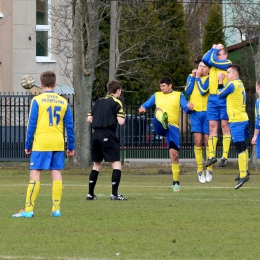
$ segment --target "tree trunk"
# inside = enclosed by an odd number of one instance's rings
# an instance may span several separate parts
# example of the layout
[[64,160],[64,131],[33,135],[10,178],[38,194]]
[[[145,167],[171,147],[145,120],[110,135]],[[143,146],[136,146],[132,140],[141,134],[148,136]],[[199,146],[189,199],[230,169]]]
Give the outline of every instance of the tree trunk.
[[[253,145],[251,157],[249,163],[250,168],[259,169],[260,167],[260,159],[257,159],[256,156],[256,147],[254,146]],[[257,51],[256,55],[252,58],[254,58],[255,70],[256,78],[257,80],[260,76],[260,45],[258,42]],[[260,40],[260,36],[259,34],[259,38]]]
[[111,13],[110,32],[110,46],[109,65],[109,81],[117,79],[116,78],[116,77],[118,66],[118,5],[117,0],[113,0],[115,1],[111,1],[110,5],[111,7]]
[[100,0],[76,0],[74,12],[74,22],[73,26],[74,30],[74,35],[73,39],[74,47],[73,75],[73,79],[75,94],[74,104],[75,142],[75,155],[71,161],[72,165],[79,168],[85,168],[89,167],[91,163],[90,142],[90,137],[91,129],[90,124],[86,122],[87,114],[91,110],[93,84],[95,77],[95,68],[98,55],[99,41],[100,36],[99,29],[98,11],[100,4]]

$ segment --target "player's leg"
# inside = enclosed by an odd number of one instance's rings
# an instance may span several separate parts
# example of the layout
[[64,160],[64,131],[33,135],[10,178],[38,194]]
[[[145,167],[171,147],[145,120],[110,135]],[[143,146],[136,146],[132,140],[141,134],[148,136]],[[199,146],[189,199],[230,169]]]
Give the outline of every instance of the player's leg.
[[[213,174],[213,164],[212,164],[206,167],[206,177],[205,175],[206,182],[210,182],[212,180]],[[206,134],[204,136],[204,144],[206,147],[206,158],[210,157],[209,156],[209,151],[208,144],[209,136],[210,135]]]
[[209,156],[207,160],[206,167],[207,167],[213,164],[217,161],[216,156],[216,150],[218,139],[218,121],[212,120],[210,120],[209,123],[210,134],[209,137],[208,142]]
[[167,130],[163,128],[162,124],[161,124],[159,120],[158,122],[158,120],[154,115],[153,120],[153,128],[155,132],[157,135],[166,136],[166,134]]
[[111,162],[112,164],[112,174],[111,178],[112,192],[110,198],[112,200],[127,200],[127,198],[123,197],[123,195],[118,193],[118,191],[121,179],[121,170],[120,151],[120,147],[119,140],[115,133],[114,132],[109,130],[106,134],[108,140],[101,145],[104,157],[105,162]]
[[39,193],[40,187],[40,180],[42,169],[49,169],[50,161],[51,157],[49,153],[50,152],[40,152],[32,151],[30,158],[30,181],[27,188],[25,210],[22,210],[18,213],[11,216],[13,217],[26,218],[30,218],[34,216],[34,211],[35,203]]
[[180,191],[180,185],[179,178],[180,172],[179,157],[180,143],[179,132],[179,128],[175,127],[176,126],[169,125],[169,128],[166,134],[166,140],[169,150],[169,154],[172,164],[172,170],[173,182],[173,186],[172,184],[173,191],[177,192]]
[[195,158],[197,165],[197,171],[198,179],[201,183],[205,183],[206,182],[205,177],[203,170],[203,157],[202,140],[202,133],[194,133],[194,143],[195,141],[194,150]]
[[228,117],[226,107],[226,100],[224,99],[219,99],[219,109],[220,113],[221,125],[223,137],[223,142],[222,140],[223,146],[223,151],[221,159],[219,165],[221,167],[225,167],[227,163],[228,155],[230,147],[231,139],[230,129],[228,121]]
[[60,217],[61,215],[60,208],[62,196],[62,188],[63,190],[62,179],[61,170],[51,170],[52,182],[52,216],[56,217]]
[[213,164],[217,161],[216,156],[216,150],[218,138],[218,124],[220,117],[218,106],[219,99],[218,99],[217,95],[210,95],[208,100],[207,109],[207,119],[209,123],[209,138],[208,142],[209,152],[209,156],[206,163],[206,167],[207,167]]
[[52,184],[52,211],[51,216],[56,217],[60,217],[61,215],[60,207],[61,203],[63,186],[61,170],[64,169],[65,163],[65,155],[64,151],[54,151],[56,152],[52,152],[52,156],[51,163],[49,169],[51,170]]
[[162,108],[157,107],[155,110],[155,113],[154,111],[156,119],[160,122],[164,129],[168,129],[168,114],[161,109]]
[[227,163],[228,155],[230,147],[231,139],[230,129],[229,127],[228,120],[221,120],[221,124],[223,136],[223,152],[221,160],[219,166],[221,167],[225,167]]
[[96,200],[97,198],[95,194],[94,195],[94,190],[97,182],[99,173],[102,167],[102,162],[104,157],[102,147],[100,142],[103,142],[104,138],[104,132],[101,130],[97,130],[93,133],[91,143],[91,155],[93,163],[93,167],[91,171],[89,176],[88,187],[88,193],[86,196],[86,200]]
[[206,112],[198,112],[194,111],[190,116],[191,126],[191,132],[193,133],[194,141],[194,150],[195,158],[197,165],[197,173],[198,179],[201,183],[205,183],[206,182],[205,177],[203,170],[203,154],[202,143],[204,122],[206,114]]

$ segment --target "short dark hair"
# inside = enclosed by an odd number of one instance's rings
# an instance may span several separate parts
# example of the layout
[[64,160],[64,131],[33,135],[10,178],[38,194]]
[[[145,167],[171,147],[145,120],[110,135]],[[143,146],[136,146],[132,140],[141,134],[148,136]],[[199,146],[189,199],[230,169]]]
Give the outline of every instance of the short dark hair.
[[168,85],[173,84],[172,79],[170,77],[164,76],[159,80],[159,84],[163,84],[164,83]]
[[239,65],[235,64],[231,64],[233,65],[229,65],[228,68],[232,68],[233,70],[237,71],[237,72],[240,78],[241,73],[241,69]]
[[43,72],[40,76],[40,80],[43,86],[50,87],[54,87],[54,86],[56,82],[56,74],[52,71],[45,71],[47,72]]
[[122,85],[119,81],[115,80],[111,80],[113,81],[109,81],[107,84],[107,90],[108,94],[114,94],[116,93],[118,89],[122,89]]
[[256,82],[256,86],[257,84],[260,88],[260,78],[258,78]]

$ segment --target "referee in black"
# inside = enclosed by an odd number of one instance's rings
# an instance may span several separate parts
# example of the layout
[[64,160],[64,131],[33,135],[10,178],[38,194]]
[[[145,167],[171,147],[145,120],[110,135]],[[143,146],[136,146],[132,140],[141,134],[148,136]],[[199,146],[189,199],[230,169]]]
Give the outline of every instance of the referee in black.
[[116,134],[117,123],[122,126],[125,122],[125,116],[122,104],[119,99],[122,90],[122,86],[120,82],[116,80],[113,80],[107,83],[107,95],[104,97],[97,100],[87,118],[87,121],[92,124],[94,131],[92,135],[91,146],[91,154],[93,163],[93,167],[89,177],[89,192],[86,197],[87,200],[96,200],[97,198],[94,193],[94,189],[98,178],[99,173],[102,167],[102,161],[111,162],[113,171],[112,174],[112,189],[111,200],[128,200],[122,195],[118,193],[118,188],[120,183],[121,175],[120,146],[119,140]]

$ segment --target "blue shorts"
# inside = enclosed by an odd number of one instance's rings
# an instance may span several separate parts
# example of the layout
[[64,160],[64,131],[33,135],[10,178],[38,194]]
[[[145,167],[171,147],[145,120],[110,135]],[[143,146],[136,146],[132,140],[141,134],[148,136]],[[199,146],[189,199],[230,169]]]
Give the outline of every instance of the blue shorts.
[[208,122],[210,120],[218,121],[223,119],[224,120],[228,120],[228,117],[226,107],[226,99],[219,99],[217,95],[211,95],[213,94],[209,95],[207,106],[207,118]]
[[169,128],[166,130],[164,129],[162,125],[156,118],[157,117],[153,117],[153,127],[156,134],[166,137],[166,139],[167,145],[169,149],[171,148],[176,150],[179,151],[180,149],[180,139],[179,128],[171,125],[169,123]]
[[249,137],[249,121],[246,121],[242,122],[229,123],[230,128],[232,141],[235,143],[237,142],[241,142],[245,141],[246,138]]
[[190,115],[191,131],[191,132],[195,132],[209,135],[209,124],[207,118],[207,113],[206,111],[202,111],[198,112],[197,111],[193,111]]
[[256,141],[256,158],[259,159],[260,157],[260,133],[259,131]]
[[46,151],[32,151],[30,158],[30,170],[59,170],[64,169],[65,161],[65,152],[63,151],[52,151],[54,152]]

